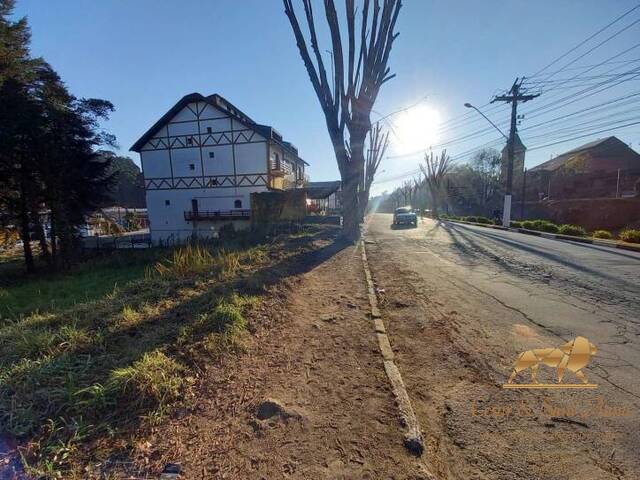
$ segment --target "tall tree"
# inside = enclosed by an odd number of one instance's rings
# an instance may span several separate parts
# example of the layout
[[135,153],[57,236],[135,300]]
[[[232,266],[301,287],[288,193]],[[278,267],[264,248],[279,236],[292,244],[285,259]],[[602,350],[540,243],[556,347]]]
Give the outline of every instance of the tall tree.
[[115,175],[111,170],[111,157],[105,157],[97,150],[98,146],[115,144],[113,137],[99,129],[99,120],[107,118],[113,107],[110,102],[98,99],[78,99],[69,93],[57,74],[52,70],[48,70],[40,95],[45,114],[46,122],[40,144],[44,151],[38,164],[43,190],[43,199],[50,212],[52,238],[58,238],[61,247],[60,256],[63,265],[68,265],[72,259],[79,227],[85,223],[87,216],[110,198],[109,194],[114,182]]
[[29,53],[30,31],[25,18],[15,21],[10,18],[13,12],[14,0],[0,0],[0,197],[0,211],[5,221],[18,225],[23,243],[25,263],[28,271],[34,271],[34,264],[31,246],[30,212],[33,211],[37,188],[29,164],[33,156],[33,146],[38,137],[39,111],[37,103],[31,94],[35,84],[37,66],[41,64],[40,59],[31,59]]
[[433,151],[425,155],[425,163],[419,165],[430,193],[432,201],[433,216],[436,217],[439,213],[439,201],[441,197],[443,182],[452,165],[451,157],[446,154],[446,150],[443,150],[440,156],[434,156]]
[[[398,34],[394,32],[401,4],[400,0],[384,0],[381,7],[379,0],[363,0],[359,33],[356,33],[356,9],[353,0],[346,0],[346,39],[341,31],[339,18],[333,0],[324,0],[325,15],[330,35],[333,67],[333,78],[328,77],[317,36],[312,0],[302,0],[310,39],[311,53],[295,12],[292,0],[283,0],[285,11],[291,25],[299,51],[324,114],[328,132],[332,142],[343,185],[344,233],[347,238],[354,240],[359,237],[359,226],[362,209],[359,204],[363,200],[359,193],[365,173],[365,140],[371,127],[370,114],[382,85],[393,77],[387,65],[392,46]],[[348,44],[343,48],[344,39]]]
[[10,18],[14,2],[10,0],[0,0],[0,213],[5,223],[10,222],[18,226],[23,243],[25,262],[28,271],[35,270],[30,241],[34,233],[40,237],[42,252],[47,253],[40,213],[47,208],[51,215],[52,243],[52,257],[56,257],[56,236],[63,247],[63,256],[67,261],[73,257],[73,247],[77,226],[84,222],[85,215],[103,201],[111,180],[107,174],[108,162],[98,161],[94,149],[99,145],[113,143],[113,138],[100,130],[99,120],[106,117],[114,108],[109,102],[95,99],[77,99],[69,93],[57,74],[43,59],[29,57],[29,28],[24,18],[14,23]]
[[378,169],[387,149],[389,142],[389,132],[383,133],[380,124],[376,123],[370,131],[368,137],[369,143],[365,161],[364,175],[362,177],[362,184],[359,188],[359,206],[361,210],[360,215],[360,222],[364,218],[370,193],[370,189]]

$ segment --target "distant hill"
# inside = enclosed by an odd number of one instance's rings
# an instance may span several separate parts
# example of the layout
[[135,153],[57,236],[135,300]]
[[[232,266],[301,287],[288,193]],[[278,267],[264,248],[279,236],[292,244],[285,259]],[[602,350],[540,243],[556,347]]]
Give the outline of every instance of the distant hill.
[[111,169],[111,173],[116,173],[116,183],[112,192],[113,204],[119,206],[130,208],[146,208],[143,178],[140,168],[128,157],[117,156],[110,152],[105,152],[104,155],[112,160]]

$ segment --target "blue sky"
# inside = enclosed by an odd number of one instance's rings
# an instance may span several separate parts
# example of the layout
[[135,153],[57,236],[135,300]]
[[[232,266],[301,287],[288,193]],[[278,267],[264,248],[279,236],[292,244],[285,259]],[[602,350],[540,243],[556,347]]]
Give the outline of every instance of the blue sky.
[[[32,51],[49,61],[77,96],[108,98],[117,108],[106,127],[117,136],[121,151],[138,161],[137,154],[127,151],[136,139],[183,95],[191,92],[220,93],[259,122],[271,124],[298,147],[302,156],[309,162],[312,181],[339,178],[321,110],[304,69],[280,0],[189,0],[175,1],[127,0],[17,0],[16,16],[28,15],[33,34]],[[384,125],[393,127],[390,157],[384,161],[375,192],[390,189],[403,180],[402,174],[414,172],[428,143],[447,143],[448,152],[462,162],[469,158],[468,152],[499,137],[485,121],[463,107],[465,101],[484,106],[494,94],[509,87],[516,76],[531,75],[635,5],[638,0],[490,1],[445,1],[405,0],[396,29],[401,33],[392,51],[390,65],[397,77],[384,85],[374,109],[382,115],[415,104],[414,108],[389,118]],[[610,75],[586,80],[583,88],[568,89],[572,84],[537,84],[529,85],[533,92],[542,89],[543,95],[520,109],[525,116],[520,129],[637,91],[638,81],[631,80],[582,100],[571,101],[571,94],[639,66],[640,47],[616,58],[617,64],[608,64],[583,75]],[[559,153],[596,138],[614,134],[637,149],[640,145],[640,125],[594,135],[597,117],[576,117],[520,133],[525,145],[538,147],[527,153],[526,166],[533,166]],[[597,64],[640,42],[640,24],[636,24],[551,78],[563,80],[585,71],[572,68]],[[425,133],[423,145],[414,133],[407,145],[406,125],[414,123],[413,111],[435,112],[443,124],[436,136]],[[640,8],[532,80],[540,80],[640,17]],[[496,123],[508,121],[508,107],[488,106],[485,111]],[[557,102],[562,108],[529,120],[525,112]],[[548,147],[539,146],[573,136],[587,136]],[[620,110],[615,115],[622,121],[633,116]]]

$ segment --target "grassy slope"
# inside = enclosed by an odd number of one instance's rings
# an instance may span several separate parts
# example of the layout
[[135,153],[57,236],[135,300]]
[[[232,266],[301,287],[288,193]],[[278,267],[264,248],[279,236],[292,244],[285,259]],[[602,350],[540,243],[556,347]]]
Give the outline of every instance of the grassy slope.
[[[190,400],[199,367],[222,353],[238,348],[245,329],[245,313],[257,303],[256,294],[263,292],[260,272],[270,272],[275,264],[296,254],[296,248],[283,247],[282,241],[294,241],[308,249],[314,235],[289,239],[268,244],[219,250],[205,247],[177,249],[155,264],[151,252],[129,252],[132,257],[84,265],[74,275],[27,282],[7,290],[20,293],[11,298],[12,318],[0,324],[0,431],[32,440],[25,455],[36,473],[73,478],[75,469],[89,458],[94,461],[112,456],[120,439],[161,419],[168,409]],[[30,307],[20,296],[39,290],[49,292]],[[146,265],[152,266],[144,275]]]
[[[100,298],[112,291],[117,285],[124,285],[135,279],[142,278],[146,267],[156,261],[159,253],[138,251],[130,252],[124,251],[103,259],[93,260],[74,269],[70,272],[62,274],[48,275],[23,281],[16,281],[4,285],[0,284],[0,322],[4,319],[14,319],[25,314],[30,314],[38,311],[42,313],[63,309],[78,303],[82,303]],[[6,265],[4,270],[15,269],[14,265]],[[20,258],[18,267],[22,270],[22,260]]]

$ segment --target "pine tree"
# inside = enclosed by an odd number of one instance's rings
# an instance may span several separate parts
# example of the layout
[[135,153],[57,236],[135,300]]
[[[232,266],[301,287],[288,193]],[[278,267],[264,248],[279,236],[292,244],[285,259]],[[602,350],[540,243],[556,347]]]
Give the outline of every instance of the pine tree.
[[52,231],[51,258],[54,268],[60,252],[63,264],[68,265],[73,255],[79,226],[85,223],[87,215],[107,199],[113,179],[109,171],[109,163],[96,153],[98,145],[114,145],[114,138],[99,129],[99,121],[109,115],[114,107],[109,101],[95,99],[78,99],[70,94],[58,75],[43,59],[31,57],[29,50],[30,32],[25,18],[14,22],[10,18],[14,4],[14,0],[0,0],[0,219],[5,223],[12,223],[19,227],[24,247],[25,264],[28,272],[35,270],[30,241],[34,235],[40,237],[42,252],[47,256],[48,252],[40,216],[43,209],[49,210]]

